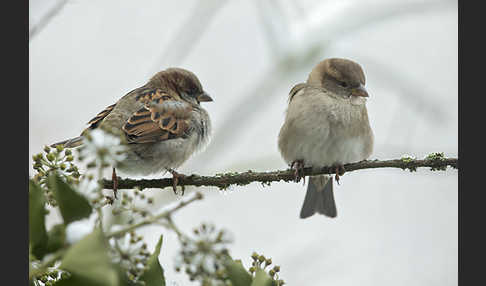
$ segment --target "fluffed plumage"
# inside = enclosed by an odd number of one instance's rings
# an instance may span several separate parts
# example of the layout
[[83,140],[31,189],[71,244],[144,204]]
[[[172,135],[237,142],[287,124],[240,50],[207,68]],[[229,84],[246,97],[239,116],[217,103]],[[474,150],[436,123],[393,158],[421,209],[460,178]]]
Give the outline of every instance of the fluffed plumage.
[[208,113],[201,107],[200,102],[213,100],[204,90],[197,76],[188,70],[177,68],[169,68],[154,75],[144,86],[134,89],[124,96],[114,104],[106,108],[88,122],[88,126],[78,137],[53,144],[52,147],[61,144],[68,148],[80,146],[86,130],[101,128],[107,128],[124,134],[128,147],[126,158],[117,168],[126,173],[136,175],[145,175],[167,171],[178,167],[207,142],[211,131],[211,123]]
[[[279,150],[285,162],[292,166],[319,168],[330,167],[342,168],[343,164],[361,161],[368,158],[372,153],[374,137],[369,122],[365,103],[368,95],[364,87],[365,83],[365,78],[363,70],[357,63],[344,59],[335,58],[324,60],[314,67],[305,83],[299,83],[292,88],[289,94],[289,102],[284,123],[280,131],[278,139]],[[324,175],[310,177],[300,217],[305,218],[312,215],[316,212],[331,217],[336,217],[337,213],[334,199],[332,177]],[[295,179],[300,180],[297,174]]]

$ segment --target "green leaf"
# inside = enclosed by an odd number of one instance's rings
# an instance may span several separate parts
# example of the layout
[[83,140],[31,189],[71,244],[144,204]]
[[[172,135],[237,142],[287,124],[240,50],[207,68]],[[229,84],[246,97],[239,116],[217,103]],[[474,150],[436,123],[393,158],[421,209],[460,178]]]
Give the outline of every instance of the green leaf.
[[68,184],[61,179],[57,174],[54,173],[50,175],[48,180],[49,186],[52,190],[59,206],[60,211],[64,221],[66,225],[73,221],[89,217],[92,211],[91,206],[88,201],[85,197],[78,193]]
[[158,257],[160,253],[163,239],[163,236],[161,236],[156,246],[153,254],[149,258],[147,262],[147,270],[141,275],[140,280],[145,282],[145,286],[165,286],[165,282],[164,271],[159,262]]
[[120,276],[120,271],[111,261],[108,252],[108,246],[104,236],[100,229],[95,229],[92,233],[86,236],[78,242],[70,247],[64,256],[61,263],[60,268],[67,271],[71,274],[70,278],[61,280],[58,285],[70,285],[74,286],[81,285],[108,286],[113,286],[122,284],[122,280]]
[[228,275],[229,278],[233,286],[250,286],[252,282],[252,278],[251,276],[245,269],[240,261],[237,262],[231,259],[228,259],[225,264]]
[[47,252],[50,253],[57,251],[65,245],[65,240],[66,236],[65,229],[65,225],[61,223],[54,226],[49,230],[48,235]]
[[32,179],[29,182],[29,242],[31,246],[32,254],[38,259],[42,259],[46,253],[48,238],[45,226],[45,199],[43,191]]
[[257,268],[255,276],[251,285],[252,286],[270,286],[274,285],[273,282],[273,281],[269,275],[263,270],[259,268]]

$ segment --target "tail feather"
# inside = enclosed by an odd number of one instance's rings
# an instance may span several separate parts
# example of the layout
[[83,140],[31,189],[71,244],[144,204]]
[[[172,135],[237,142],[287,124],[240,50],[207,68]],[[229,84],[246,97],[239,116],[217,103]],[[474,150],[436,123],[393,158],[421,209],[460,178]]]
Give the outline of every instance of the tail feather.
[[79,136],[74,138],[66,140],[56,143],[50,145],[50,147],[54,147],[53,148],[59,145],[64,145],[65,148],[72,148],[77,147],[83,144],[83,138],[85,137]]
[[306,218],[311,216],[316,212],[327,216],[333,218],[337,216],[337,211],[334,199],[333,190],[333,181],[332,176],[320,175],[318,176],[313,176],[309,177],[309,181],[306,194],[302,208],[300,214],[300,218]]

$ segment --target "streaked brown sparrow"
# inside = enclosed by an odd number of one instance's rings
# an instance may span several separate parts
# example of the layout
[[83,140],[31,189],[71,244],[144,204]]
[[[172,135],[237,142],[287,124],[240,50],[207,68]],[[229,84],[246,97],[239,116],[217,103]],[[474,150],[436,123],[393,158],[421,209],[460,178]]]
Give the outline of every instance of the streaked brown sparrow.
[[[63,144],[68,148],[80,146],[86,131],[99,128],[118,131],[125,137],[128,148],[125,158],[116,168],[128,174],[137,175],[146,175],[168,171],[172,173],[174,180],[174,193],[179,179],[184,176],[173,170],[183,164],[191,155],[208,141],[211,129],[209,114],[201,107],[200,102],[213,101],[211,97],[204,91],[200,82],[194,73],[180,68],[169,68],[155,74],[146,84],[129,92],[114,104],[109,106],[88,122],[89,126],[82,132],[81,136],[51,145]],[[116,171],[113,167],[113,176],[115,195],[117,186]]]

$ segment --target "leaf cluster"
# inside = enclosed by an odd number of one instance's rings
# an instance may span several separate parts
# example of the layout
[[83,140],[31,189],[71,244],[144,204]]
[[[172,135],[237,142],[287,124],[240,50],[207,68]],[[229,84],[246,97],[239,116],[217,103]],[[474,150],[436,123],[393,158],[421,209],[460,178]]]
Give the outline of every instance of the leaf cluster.
[[[189,235],[182,233],[173,223],[171,217],[172,212],[202,198],[199,193],[190,200],[182,201],[177,207],[157,215],[151,214],[146,208],[135,206],[135,201],[153,204],[153,199],[145,196],[140,189],[124,192],[117,202],[119,206],[111,211],[115,221],[123,221],[122,216],[127,215],[131,218],[123,224],[117,224],[121,229],[109,231],[109,227],[102,224],[102,208],[110,206],[103,201],[101,185],[94,187],[96,198],[88,198],[89,194],[82,191],[83,186],[95,181],[92,176],[79,174],[78,168],[74,164],[72,151],[61,146],[55,148],[45,147],[44,153],[34,156],[34,169],[38,172],[29,182],[29,285],[99,285],[103,286],[126,285],[165,285],[166,281],[163,268],[158,259],[161,252],[163,237],[161,236],[153,252],[149,252],[143,237],[136,234],[136,228],[158,223],[175,232],[178,236],[181,247],[176,268],[179,272],[183,268],[191,281],[197,281],[202,285],[233,285],[244,286],[283,285],[283,281],[277,279],[278,267],[264,271],[271,261],[265,260],[264,264],[254,263],[248,272],[239,261],[231,258],[227,246],[231,241],[227,232],[216,228],[209,224],[202,224]],[[69,226],[92,220],[96,221],[89,231],[82,235],[78,240],[68,239]],[[58,210],[62,218],[62,222],[46,229],[46,216],[53,207]],[[106,166],[97,163],[99,174]]]

